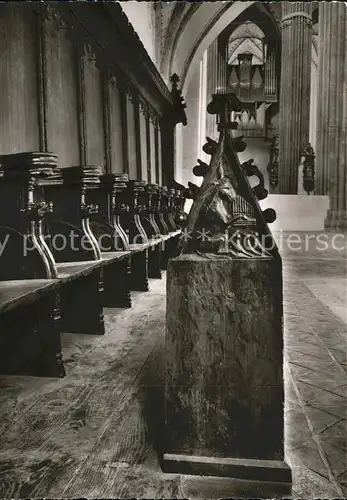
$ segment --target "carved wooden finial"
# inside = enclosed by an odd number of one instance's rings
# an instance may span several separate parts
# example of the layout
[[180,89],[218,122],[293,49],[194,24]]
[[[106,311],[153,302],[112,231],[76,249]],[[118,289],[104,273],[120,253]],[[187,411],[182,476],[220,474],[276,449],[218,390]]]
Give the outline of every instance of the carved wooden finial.
[[193,174],[198,177],[203,177],[207,174],[209,167],[210,166],[201,160],[199,159],[197,160],[198,164],[199,165],[194,166],[193,170]]
[[[218,121],[219,138],[218,142],[208,138],[203,150],[211,156],[210,165],[200,162],[194,169],[194,173],[203,176],[202,186],[198,190],[190,183],[190,190],[194,192],[194,202],[186,222],[185,233],[190,235],[189,241],[181,241],[179,250],[186,253],[213,254],[225,254],[232,258],[268,258],[278,251],[267,226],[267,222],[274,222],[276,215],[272,209],[262,212],[256,199],[264,199],[267,195],[267,191],[264,187],[264,178],[256,165],[251,160],[241,165],[237,153],[247,148],[242,136],[234,138],[228,130],[235,128],[230,120],[230,112],[239,108],[240,102],[234,94],[214,94],[212,100],[207,109],[209,113],[218,115]],[[259,183],[253,190],[248,183],[247,176],[258,176]],[[263,244],[263,236],[271,240],[269,248]]]
[[235,93],[228,93],[222,94],[217,93],[212,95],[212,101],[208,104],[207,109],[208,114],[214,114],[218,115],[217,119],[218,129],[219,132],[222,128],[226,128],[232,130],[237,128],[237,123],[230,120],[231,111],[237,111],[241,109],[241,103],[237,97]]
[[181,122],[185,126],[187,123],[187,119],[185,111],[186,107],[182,93],[181,89],[178,88],[178,84],[180,79],[176,73],[171,76],[170,80],[172,84],[172,88],[171,93],[173,105],[174,116],[173,117],[175,125]]
[[177,90],[178,86],[178,84],[180,80],[179,76],[175,73],[171,76],[170,80],[172,84],[172,88],[173,90]]

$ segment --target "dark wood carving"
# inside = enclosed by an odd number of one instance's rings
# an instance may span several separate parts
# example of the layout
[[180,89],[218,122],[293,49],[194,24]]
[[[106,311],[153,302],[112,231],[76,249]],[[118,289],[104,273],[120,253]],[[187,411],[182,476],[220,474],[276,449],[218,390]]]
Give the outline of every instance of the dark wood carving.
[[[234,94],[216,94],[208,107],[209,113],[218,115],[219,143],[209,139],[203,149],[212,156],[208,170],[205,165],[199,166],[198,173],[204,174],[204,179],[189,214],[185,227],[190,237],[183,236],[181,240],[180,251],[186,253],[199,252],[197,253],[225,254],[233,258],[250,258],[255,257],[264,258],[271,257],[277,249],[266,223],[275,221],[275,211],[268,209],[265,213],[261,211],[257,199],[264,199],[267,195],[264,185],[264,178],[251,160],[241,165],[238,158],[238,152],[244,151],[246,145],[242,136],[233,137],[230,130],[237,128],[237,124],[229,122],[230,111],[240,108],[240,103]],[[247,179],[250,175],[257,175],[260,183],[252,190]]]
[[126,205],[129,209],[123,211],[120,217],[121,225],[125,230],[128,235],[130,245],[131,244],[141,244],[148,243],[148,237],[142,225],[140,215],[142,211],[142,206],[139,202],[139,195],[145,191],[146,182],[142,181],[132,180],[127,182],[127,189],[120,194],[120,203]]
[[121,202],[122,193],[127,189],[128,178],[128,174],[105,174],[100,176],[100,184],[87,192],[88,202],[99,207],[96,213],[91,214],[90,226],[99,243],[99,245],[102,251],[124,251],[129,249],[129,243],[128,236],[121,224],[121,217],[128,212],[129,208],[125,203]]
[[97,241],[90,228],[90,217],[98,211],[98,207],[88,203],[86,195],[87,189],[92,189],[100,183],[99,177],[102,172],[101,166],[78,166],[61,169],[51,176],[40,181],[40,185],[44,188],[45,197],[52,200],[55,208],[54,213],[49,219],[48,224],[49,232],[52,236],[50,246],[56,262],[75,262],[101,259],[101,252]]
[[180,184],[175,181],[171,182],[171,187],[174,191],[172,205],[172,210],[173,218],[178,230],[181,228],[186,220],[187,216],[184,210],[184,207],[186,199],[192,199],[192,196],[190,190],[184,186]]
[[61,330],[60,301],[60,284],[58,280],[29,280],[0,282],[0,373],[8,375],[23,375],[41,377],[65,377],[65,371],[62,358],[60,334]]
[[269,175],[269,183],[272,188],[276,188],[278,184],[279,168],[279,140],[277,135],[275,134],[270,145],[270,159],[269,164],[267,168]]
[[[87,191],[96,187],[100,182],[99,177],[102,171],[101,166],[77,166],[55,170],[53,175],[40,180],[39,183],[43,190],[45,198],[53,200],[54,212],[47,218],[46,227],[46,234],[49,235],[48,244],[57,263],[71,263],[70,272],[74,264],[81,261],[101,261],[101,252],[97,241],[90,227],[90,216],[98,210],[97,206],[87,203]],[[105,334],[105,328],[103,318],[103,293],[104,289],[102,268],[98,267],[92,272],[76,280],[70,280],[63,285],[61,296],[63,330],[76,333]]]
[[[211,157],[208,170],[200,163],[197,172],[203,174],[203,180],[188,216],[182,235],[179,257],[171,261],[168,269],[167,318],[165,342],[166,351],[165,436],[163,440],[163,467],[165,472],[197,474],[254,480],[285,482],[290,488],[291,472],[284,460],[283,431],[283,333],[282,266],[280,255],[267,225],[276,216],[273,210],[261,212],[258,201],[266,196],[264,180],[251,160],[241,165],[237,155],[247,147],[242,138],[231,131],[237,127],[229,120],[230,113],[240,106],[234,94],[215,94],[207,109],[209,113],[216,114],[219,132],[219,142],[209,140],[204,149],[210,151]],[[256,174],[260,183],[252,190],[247,177]]]
[[161,237],[160,236],[160,231],[154,217],[155,213],[155,205],[152,203],[157,194],[160,187],[154,184],[149,184],[144,187],[144,190],[139,193],[139,206],[141,207],[140,216],[141,223],[149,240]]
[[165,218],[167,203],[167,199],[168,189],[166,186],[162,186],[160,189],[159,206],[159,210],[158,214],[159,214],[160,227],[163,235],[168,235],[169,233],[169,229],[166,221]]
[[[98,211],[92,214],[90,218],[90,227],[97,241],[103,256],[103,252],[123,252],[129,250],[129,240],[125,230],[122,226],[120,219],[123,213],[128,213],[128,206],[124,204],[121,200],[122,193],[127,190],[128,174],[105,174],[100,176],[100,183],[87,191],[87,202],[98,206]],[[130,284],[130,274],[131,268],[130,256],[120,256],[119,258],[103,268],[103,305],[107,307],[131,307]]]
[[159,279],[162,277],[161,270],[162,250],[166,251],[163,245],[158,244],[155,240],[160,239],[160,230],[155,219],[156,209],[155,201],[160,188],[155,184],[149,184],[145,186],[145,190],[139,195],[139,203],[141,204],[142,208],[140,216],[142,225],[148,237],[149,241],[154,241],[154,244],[148,248],[148,277]]
[[0,161],[3,175],[0,180],[0,231],[3,248],[2,255],[2,265],[0,269],[0,279],[5,280],[43,278],[56,278],[57,273],[54,259],[45,241],[43,228],[44,220],[53,210],[53,204],[45,201],[44,192],[39,188],[40,181],[53,174],[57,167],[57,156],[51,153],[32,152],[0,156]]
[[[159,186],[152,184],[147,184],[138,194],[138,206],[140,222],[149,242],[157,240],[160,236],[160,231],[155,219],[155,205],[154,201],[159,190]],[[155,243],[149,246],[147,251],[148,255],[148,277],[160,279],[161,277],[161,246]]]
[[174,219],[174,208],[175,190],[171,188],[171,189],[168,190],[167,198],[166,219],[168,227],[170,232],[174,232],[178,229]]
[[311,144],[308,144],[303,151],[302,156],[304,156],[303,171],[303,187],[306,193],[309,195],[314,192],[315,186],[315,154]]
[[[54,280],[57,276],[56,264],[44,238],[43,221],[53,208],[52,204],[45,201],[42,191],[38,185],[38,179],[51,175],[57,167],[57,156],[51,153],[29,152],[1,156],[0,201],[0,230],[1,252],[0,281],[4,281],[1,290],[0,333],[1,341],[0,349],[1,353],[0,372],[6,374],[63,377],[65,372],[62,360],[60,336],[61,326],[59,280]],[[10,300],[16,303],[9,312],[4,306]],[[21,280],[13,287],[16,282],[11,280]]]
[[120,222],[128,237],[131,250],[138,247],[138,251],[132,254],[131,259],[131,267],[130,286],[131,290],[140,291],[148,291],[148,249],[141,248],[143,244],[148,244],[149,240],[141,222],[141,217],[143,208],[139,201],[140,194],[144,193],[146,184],[144,181],[131,180],[127,183],[127,187],[119,196],[120,205],[128,207],[121,212]]
[[184,101],[184,97],[182,95],[182,91],[178,88],[178,84],[180,80],[177,74],[173,74],[170,79],[172,84],[171,96],[173,104],[173,117],[174,125],[181,123],[185,126],[187,125],[187,119],[185,111],[186,105]]
[[163,201],[162,199],[164,191],[162,187],[158,186],[152,196],[153,216],[155,223],[158,228],[160,235],[164,235],[168,234],[168,229],[163,217]]

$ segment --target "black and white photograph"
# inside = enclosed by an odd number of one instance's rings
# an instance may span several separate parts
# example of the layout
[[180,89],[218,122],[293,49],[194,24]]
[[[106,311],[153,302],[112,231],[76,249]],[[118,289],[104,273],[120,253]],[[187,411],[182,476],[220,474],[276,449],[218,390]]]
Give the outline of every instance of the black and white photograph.
[[345,499],[347,493],[347,1],[125,1],[103,0],[17,1],[0,1],[0,499],[158,499],[202,500],[233,499]]

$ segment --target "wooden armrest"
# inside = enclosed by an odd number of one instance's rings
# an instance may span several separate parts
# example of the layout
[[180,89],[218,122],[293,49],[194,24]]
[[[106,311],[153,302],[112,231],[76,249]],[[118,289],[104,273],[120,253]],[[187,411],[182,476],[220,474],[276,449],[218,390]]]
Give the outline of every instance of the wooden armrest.
[[103,265],[102,259],[97,261],[72,262],[61,263],[57,264],[58,278],[64,282],[66,282],[74,280],[92,273],[94,270]]
[[142,244],[130,244],[129,246],[131,253],[135,253],[140,252],[150,247],[151,245],[151,243],[149,241],[148,243]]
[[102,256],[103,264],[106,265],[110,264],[115,261],[124,259],[125,258],[131,255],[132,251],[117,251],[119,252],[113,251],[115,252],[102,252]]

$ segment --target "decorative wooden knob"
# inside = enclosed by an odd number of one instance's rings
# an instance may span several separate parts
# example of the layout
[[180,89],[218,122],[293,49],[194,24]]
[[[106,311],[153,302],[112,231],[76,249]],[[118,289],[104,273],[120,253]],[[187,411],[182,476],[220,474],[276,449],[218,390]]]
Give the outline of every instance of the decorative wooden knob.
[[257,197],[258,200],[262,200],[266,198],[268,195],[268,190],[259,184],[252,189],[253,194]]
[[238,152],[242,152],[246,149],[247,145],[245,141],[243,141],[243,136],[241,136],[239,137],[233,138],[232,141],[233,148]]
[[277,216],[275,210],[270,208],[267,209],[262,212],[262,213],[266,223],[273,223],[276,219]]
[[197,160],[199,165],[197,165],[193,168],[193,172],[195,176],[200,177],[205,177],[209,169],[209,165],[199,159]]
[[206,138],[207,141],[203,146],[202,148],[205,153],[209,155],[212,155],[216,150],[218,145],[216,141],[215,141],[209,137]]

